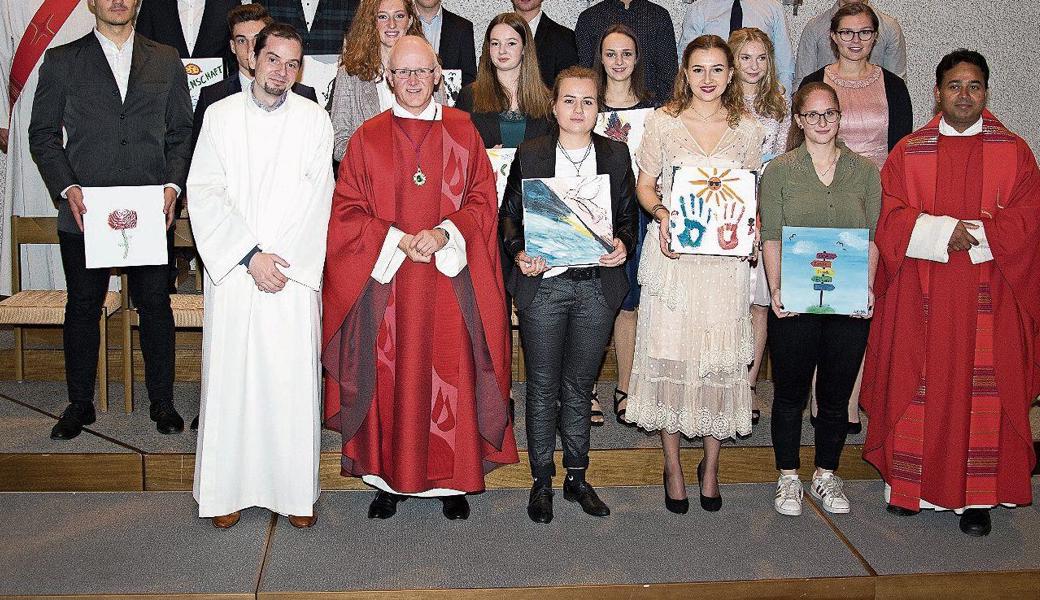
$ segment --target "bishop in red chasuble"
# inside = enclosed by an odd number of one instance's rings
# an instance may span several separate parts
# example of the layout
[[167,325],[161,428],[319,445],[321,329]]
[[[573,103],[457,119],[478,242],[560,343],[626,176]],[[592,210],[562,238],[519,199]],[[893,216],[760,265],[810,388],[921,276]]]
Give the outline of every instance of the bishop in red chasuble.
[[985,109],[989,70],[982,55],[961,49],[944,58],[937,70],[936,100],[942,110],[929,124],[903,139],[894,149],[882,171],[883,203],[876,238],[881,258],[874,288],[876,299],[861,401],[870,417],[864,456],[885,478],[889,513],[910,516],[923,508],[955,510],[960,516],[960,528],[969,535],[987,535],[991,529],[989,509],[997,505],[1020,505],[1032,502],[1030,474],[1036,462],[1028,417],[1030,404],[1040,391],[1040,243],[1040,173],[1030,148]]
[[379,490],[368,517],[387,518],[394,514],[397,502],[409,496],[440,496],[447,518],[466,518],[470,512],[464,495],[484,490],[484,475],[495,467],[519,461],[509,411],[509,340],[499,259],[495,178],[481,139],[466,113],[434,103],[430,97],[440,75],[435,54],[424,39],[410,36],[395,44],[388,74],[395,96],[394,107],[364,123],[351,139],[341,166],[333,200],[323,296],[323,364],[326,370],[325,423],[342,434],[342,475],[359,477]]

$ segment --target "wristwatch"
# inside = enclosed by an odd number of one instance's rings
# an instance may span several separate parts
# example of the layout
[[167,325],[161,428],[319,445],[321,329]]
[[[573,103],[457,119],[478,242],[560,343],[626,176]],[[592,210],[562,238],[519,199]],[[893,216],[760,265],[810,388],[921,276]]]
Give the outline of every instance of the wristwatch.
[[445,228],[441,227],[436,227],[434,229],[443,233],[446,239],[446,242],[450,242],[450,234]]

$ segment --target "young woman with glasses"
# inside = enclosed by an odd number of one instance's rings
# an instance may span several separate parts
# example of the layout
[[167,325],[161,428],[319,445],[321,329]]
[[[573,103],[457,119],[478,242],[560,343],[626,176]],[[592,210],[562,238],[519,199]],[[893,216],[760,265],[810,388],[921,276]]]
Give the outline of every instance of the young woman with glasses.
[[[792,98],[797,147],[770,162],[762,177],[760,191],[764,261],[771,293],[771,311],[768,324],[774,391],[771,426],[776,466],[780,473],[774,504],[778,513],[791,516],[801,515],[803,489],[798,477],[802,416],[816,372],[815,388],[819,411],[815,432],[815,468],[810,491],[828,513],[848,513],[850,506],[840,478],[835,474],[847,435],[846,406],[864,355],[870,323],[869,314],[864,318],[829,314],[797,314],[786,311],[781,301],[782,226],[842,228],[869,228],[868,286],[872,284],[879,254],[873,240],[881,203],[880,173],[870,160],[852,151],[837,138],[845,117],[835,90],[823,82],[806,83]],[[872,311],[873,296],[868,287],[869,306]]]
[[341,161],[350,138],[364,121],[392,107],[393,94],[387,83],[386,67],[391,51],[398,40],[406,35],[424,35],[411,0],[362,0],[346,36],[331,103],[331,117],[335,135],[334,160]]
[[[839,9],[831,20],[830,30],[838,61],[806,77],[801,84],[823,81],[836,91],[842,107],[841,140],[853,151],[870,159],[880,171],[894,145],[913,130],[913,115],[909,93],[903,80],[894,74],[868,61],[878,35],[879,20],[876,13],[866,3],[850,3]],[[857,434],[862,430],[858,408],[862,368],[848,401],[848,420],[850,433]],[[816,415],[811,418],[816,425]]]

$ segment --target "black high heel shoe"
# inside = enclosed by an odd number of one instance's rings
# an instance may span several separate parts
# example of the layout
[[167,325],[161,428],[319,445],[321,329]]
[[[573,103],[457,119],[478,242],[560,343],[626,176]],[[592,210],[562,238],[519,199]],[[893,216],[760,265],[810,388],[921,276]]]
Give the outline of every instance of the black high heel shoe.
[[705,496],[700,490],[703,490],[702,482],[704,466],[703,458],[697,468],[698,481],[700,500],[700,504],[703,510],[711,512],[715,512],[720,510],[722,506],[722,501],[721,492],[718,496],[712,497]]
[[663,474],[663,484],[665,496],[665,506],[670,512],[678,514],[687,514],[689,507],[689,498],[677,499],[672,499],[669,495],[667,485],[667,470]]
[[[751,413],[752,417],[751,419],[752,425],[756,425],[760,422],[761,413],[759,409],[752,409]],[[753,397],[756,393],[756,386],[750,386]]]
[[631,427],[635,423],[628,422],[625,418],[626,409],[624,408],[619,409],[619,405],[622,401],[626,401],[628,398],[628,394],[616,387],[614,391],[613,406],[616,420],[619,424]]

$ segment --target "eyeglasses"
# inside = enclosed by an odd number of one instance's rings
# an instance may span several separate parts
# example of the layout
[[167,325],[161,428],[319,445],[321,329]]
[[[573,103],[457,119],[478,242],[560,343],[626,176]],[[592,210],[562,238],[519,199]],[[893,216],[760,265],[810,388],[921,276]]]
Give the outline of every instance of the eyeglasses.
[[817,125],[820,121],[821,117],[828,123],[832,123],[837,122],[842,112],[838,110],[831,109],[821,113],[814,111],[803,113],[798,113],[804,121],[811,125]]
[[417,79],[422,80],[430,79],[436,70],[433,68],[418,68],[412,69],[400,68],[398,69],[389,69],[389,71],[397,80],[404,81],[410,78],[414,75]]
[[872,29],[867,29],[856,31],[847,29],[843,29],[836,32],[839,38],[840,39],[845,42],[850,42],[854,39],[858,39],[860,41],[869,41],[873,39],[876,33],[876,31]]

